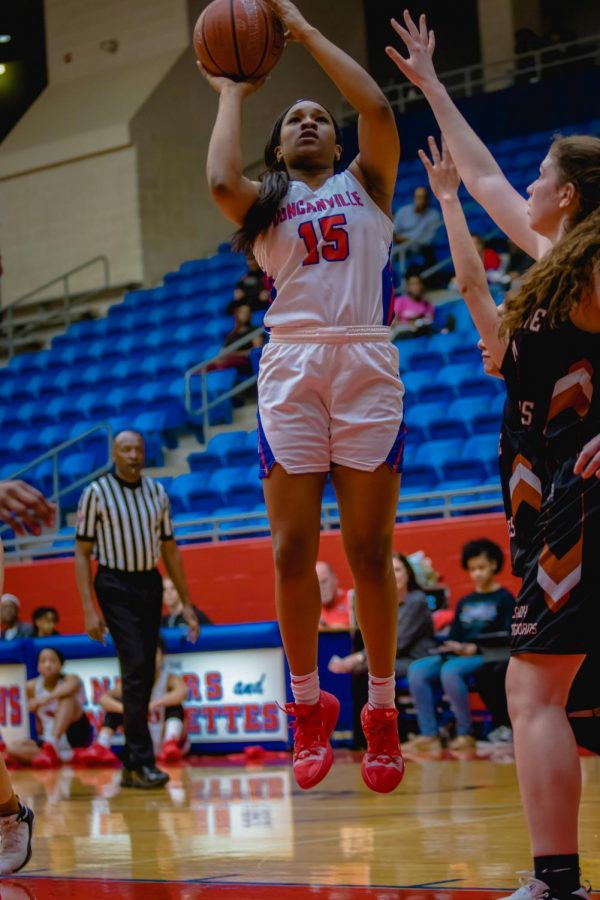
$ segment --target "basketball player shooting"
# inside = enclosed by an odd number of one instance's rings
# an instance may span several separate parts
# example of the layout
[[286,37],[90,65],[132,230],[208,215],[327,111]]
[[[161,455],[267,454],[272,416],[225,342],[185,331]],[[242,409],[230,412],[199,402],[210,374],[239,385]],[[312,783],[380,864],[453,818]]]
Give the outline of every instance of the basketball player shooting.
[[265,320],[272,337],[262,355],[259,378],[259,456],[274,551],[278,618],[292,676],[293,701],[287,708],[295,723],[293,773],[301,788],[312,788],[325,777],[333,761],[330,739],[340,710],[337,698],[320,690],[316,659],[321,596],[315,570],[320,532],[320,511],[325,480],[330,473],[338,500],[343,541],[356,586],[357,612],[369,661],[369,696],[361,715],[368,746],[360,771],[368,788],[385,794],[399,785],[404,769],[398,736],[394,670],[397,603],[392,561],[392,545],[405,435],[397,350],[389,340],[392,288],[389,256],[392,239],[391,207],[399,156],[399,141],[393,113],[378,85],[357,63],[310,24],[289,0],[265,0],[265,5],[283,23],[288,39],[302,45],[358,113],[359,155],[344,169],[341,131],[329,111],[312,97],[295,101],[277,118],[265,152],[266,171],[258,182],[243,176],[241,121],[243,101],[261,85],[203,74],[219,95],[219,107],[208,153],[207,176],[216,205],[238,228],[233,247],[253,251],[258,262],[273,280],[273,301]]

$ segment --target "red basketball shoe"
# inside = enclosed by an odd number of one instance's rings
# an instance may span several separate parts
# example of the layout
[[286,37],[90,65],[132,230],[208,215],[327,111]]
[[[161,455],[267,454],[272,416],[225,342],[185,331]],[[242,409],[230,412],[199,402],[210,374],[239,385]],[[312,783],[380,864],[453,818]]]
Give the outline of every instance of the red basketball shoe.
[[178,741],[174,739],[165,742],[158,757],[158,761],[169,763],[178,762],[182,760],[184,756],[184,752]]
[[398,711],[394,708],[373,708],[366,704],[361,713],[361,724],[367,740],[367,749],[361,764],[361,774],[366,785],[375,792],[386,793],[393,791],[400,783],[404,774],[404,761],[402,757],[397,723]]
[[44,743],[39,751],[31,761],[31,766],[35,768],[46,769],[57,768],[61,766],[62,762],[56,751],[55,747],[49,743]]
[[319,703],[312,705],[289,703],[285,708],[287,713],[295,718],[292,724],[294,731],[293,770],[297,785],[303,789],[309,789],[317,785],[327,774],[333,762],[333,752],[329,739],[335,727],[339,715],[340,705],[338,699],[329,693],[321,691]]
[[119,762],[118,757],[108,748],[96,742],[85,748],[79,748],[76,752],[76,763],[82,765],[89,767],[113,766]]

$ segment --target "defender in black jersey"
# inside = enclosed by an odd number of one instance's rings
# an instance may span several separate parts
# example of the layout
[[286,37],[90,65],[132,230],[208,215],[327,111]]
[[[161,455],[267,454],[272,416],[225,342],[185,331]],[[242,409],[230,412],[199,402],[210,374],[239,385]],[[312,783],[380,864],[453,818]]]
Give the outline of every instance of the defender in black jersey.
[[555,328],[547,327],[545,310],[540,309],[526,328],[513,335],[501,367],[508,393],[502,430],[500,468],[509,525],[514,571],[524,579],[513,617],[511,640],[513,653],[541,653],[584,654],[591,651],[600,626],[600,605],[597,601],[597,578],[593,556],[600,544],[600,479],[585,480],[573,470],[584,446],[600,432],[600,333],[583,332],[568,321]]
[[[460,289],[493,361],[502,369],[508,392],[502,435],[501,468],[515,568],[524,578],[512,625],[512,653],[506,683],[520,788],[533,846],[535,876],[505,900],[568,900],[589,895],[581,885],[577,849],[581,770],[573,730],[581,731],[580,719],[596,719],[589,682],[594,656],[587,658],[600,624],[593,552],[600,535],[600,352],[600,139],[583,136],[555,139],[525,202],[512,188],[437,81],[427,96],[463,171],[470,173],[467,187],[524,250],[538,260],[517,289],[508,296],[501,316],[493,303],[457,197],[459,178],[447,151],[441,157],[433,139],[429,139],[433,162],[421,154],[444,215]],[[401,32],[412,56],[401,65],[425,80],[432,78],[431,43],[424,21],[419,31],[410,20],[410,30]],[[572,686],[584,689],[585,710],[566,709]],[[584,682],[576,683],[581,666]]]

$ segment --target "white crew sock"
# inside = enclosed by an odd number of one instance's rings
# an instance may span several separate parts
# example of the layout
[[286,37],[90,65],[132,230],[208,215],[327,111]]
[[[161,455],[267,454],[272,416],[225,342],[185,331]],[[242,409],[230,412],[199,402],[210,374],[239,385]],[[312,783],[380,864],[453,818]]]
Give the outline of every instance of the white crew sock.
[[166,720],[164,738],[165,742],[170,741],[179,741],[183,733],[183,721],[176,717],[171,717]]
[[378,678],[373,676],[369,672],[368,681],[368,699],[369,705],[373,708],[391,708],[395,707],[395,675],[393,674],[386,678]]
[[320,698],[320,688],[318,671],[316,668],[313,672],[306,675],[298,676],[291,674],[291,682],[292,692],[296,703],[306,705],[314,705],[318,703]]
[[107,749],[111,749],[113,733],[112,729],[104,727],[102,727],[98,736],[97,743],[101,746]]

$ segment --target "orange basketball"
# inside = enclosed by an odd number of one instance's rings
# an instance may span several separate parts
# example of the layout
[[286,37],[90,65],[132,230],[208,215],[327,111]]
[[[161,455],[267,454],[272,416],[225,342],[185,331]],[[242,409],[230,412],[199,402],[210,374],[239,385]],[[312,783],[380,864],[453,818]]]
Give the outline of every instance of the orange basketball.
[[251,81],[261,79],[276,65],[284,49],[284,30],[280,21],[258,0],[213,0],[204,10],[196,23],[193,39],[196,55],[206,70],[214,75],[227,77],[236,81]]

